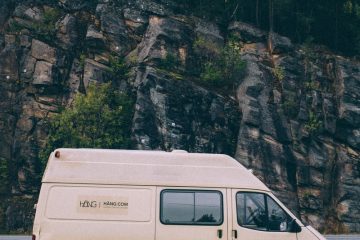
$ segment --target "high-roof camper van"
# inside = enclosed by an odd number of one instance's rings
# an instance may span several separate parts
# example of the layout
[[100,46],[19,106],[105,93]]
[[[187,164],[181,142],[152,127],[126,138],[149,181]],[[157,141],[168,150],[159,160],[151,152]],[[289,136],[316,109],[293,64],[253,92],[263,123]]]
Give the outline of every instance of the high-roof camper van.
[[316,230],[309,226],[304,226],[271,192],[266,186],[247,169],[231,157],[219,154],[200,154],[181,151],[166,152],[156,151],[105,150],[95,149],[57,149],[50,156],[43,178],[33,229],[33,239],[40,240],[238,240],[326,240]]

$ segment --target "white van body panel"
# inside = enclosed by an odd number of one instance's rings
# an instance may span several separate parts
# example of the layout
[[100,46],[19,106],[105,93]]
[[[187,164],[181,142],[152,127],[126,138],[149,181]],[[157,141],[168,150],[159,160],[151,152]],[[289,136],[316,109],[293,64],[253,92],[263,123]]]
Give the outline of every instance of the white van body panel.
[[[45,204],[40,203],[36,215],[35,222],[39,232],[41,240],[49,240],[74,239],[78,240],[101,239],[106,240],[115,239],[132,239],[136,240],[151,239],[155,239],[155,196],[155,187],[113,186],[94,185],[48,184],[43,184],[39,201],[45,199]],[[129,231],[129,229],[134,229],[134,231]]]
[[305,226],[307,227],[302,227],[302,231],[298,234],[298,240],[316,239],[317,240],[326,240],[326,238],[322,236],[319,232],[310,226]]
[[204,154],[176,152],[172,153],[156,151],[109,150],[97,149],[59,149],[54,152],[58,152],[60,156],[56,158],[54,153],[50,156],[47,167],[44,174],[42,182],[64,183],[95,184],[150,186],[170,186],[199,187],[216,187],[220,188],[239,187],[271,191],[247,169],[234,159],[226,155],[218,154]]
[[152,194],[154,189],[148,188],[113,187],[95,186],[76,186],[56,185],[51,187],[47,201],[47,205],[52,207],[46,207],[45,217],[48,219],[59,220],[84,220],[107,221],[143,222],[151,222]]
[[311,226],[306,226],[306,227],[308,230],[309,231],[313,234],[320,240],[326,240],[326,238],[321,235],[318,231]]
[[[88,149],[57,149],[50,156],[43,178],[34,222],[33,233],[37,240],[164,240],[234,240],[234,229],[238,230],[238,239],[258,240],[315,240],[322,239],[317,237],[298,220],[296,220],[302,228],[302,233],[275,233],[243,229],[238,224],[236,218],[235,194],[238,190],[266,194],[272,197],[292,218],[297,219],[270,191],[266,186],[247,169],[231,157],[220,154],[198,154],[179,151],[171,153],[156,151],[143,151]],[[181,190],[216,191],[222,193],[223,222],[219,225],[169,225],[160,221],[161,195],[162,190]],[[222,236],[219,238],[219,230]]]

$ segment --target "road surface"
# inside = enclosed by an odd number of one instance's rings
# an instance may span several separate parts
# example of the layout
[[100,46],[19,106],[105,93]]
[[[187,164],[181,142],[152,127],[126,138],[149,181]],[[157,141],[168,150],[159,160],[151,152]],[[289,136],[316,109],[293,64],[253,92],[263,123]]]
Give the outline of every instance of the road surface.
[[[329,235],[325,237],[328,239],[326,240],[360,240],[360,235]],[[31,237],[29,236],[10,236],[0,235],[0,240],[31,240]]]
[[327,239],[328,240],[360,240],[360,235],[329,235],[325,236]]
[[27,236],[13,235],[0,235],[0,240],[31,240],[31,236]]

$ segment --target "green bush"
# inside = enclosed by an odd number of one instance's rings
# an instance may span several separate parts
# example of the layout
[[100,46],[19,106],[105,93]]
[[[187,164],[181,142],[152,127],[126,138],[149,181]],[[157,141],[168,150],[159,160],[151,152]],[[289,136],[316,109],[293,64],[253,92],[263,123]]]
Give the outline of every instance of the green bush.
[[50,25],[55,24],[60,17],[60,11],[58,9],[54,8],[48,8],[50,9],[46,9],[44,13],[43,20],[44,24],[46,24]]
[[14,20],[10,20],[9,23],[9,24],[6,30],[9,33],[18,33],[23,29],[26,27],[22,25],[21,24]]
[[223,78],[223,74],[219,66],[211,62],[206,62],[208,63],[205,63],[203,72],[201,74],[201,79],[206,83],[213,86],[221,86],[221,79]]
[[220,58],[220,63],[224,68],[224,73],[226,78],[233,82],[238,75],[243,71],[245,66],[245,62],[241,59],[241,56],[239,46],[231,42],[225,46],[222,50]]
[[48,41],[52,41],[55,37],[56,33],[56,29],[55,25],[56,23],[59,19],[61,15],[61,13],[58,9],[54,8],[46,8],[44,12],[43,19],[41,22],[37,22],[32,24],[30,28],[40,39]]
[[127,79],[129,74],[129,66],[126,62],[124,58],[118,57],[120,56],[111,55],[109,59],[109,61],[111,72],[115,78],[120,79]]
[[305,125],[305,129],[312,135],[320,131],[320,130],[322,126],[322,120],[321,122],[313,111],[309,111],[309,118],[306,124]]
[[50,153],[55,149],[60,147],[79,148],[107,148],[114,149],[131,147],[130,134],[130,130],[133,112],[133,100],[127,95],[114,90],[109,83],[101,85],[90,85],[87,90],[87,94],[85,95],[79,93],[75,98],[72,106],[64,110],[51,121],[50,126],[50,130],[46,146],[40,152],[40,159],[45,164]]
[[81,53],[79,57],[79,63],[82,69],[83,68],[84,68],[85,65],[86,55],[85,53]]
[[27,28],[28,29],[39,39],[51,42],[55,37],[56,33],[56,29],[55,25],[58,20],[60,19],[61,15],[61,11],[55,8],[45,8],[42,21],[36,22],[32,22],[28,24],[24,24],[20,23],[15,20],[11,20],[9,21],[9,25],[7,29],[7,32],[12,33],[18,33],[23,29]]
[[203,82],[212,86],[218,87],[222,86],[227,87],[233,85],[239,77],[244,69],[246,63],[241,59],[240,46],[232,42],[228,42],[220,51],[220,53],[202,64],[202,69],[200,77]]
[[278,66],[276,66],[272,71],[275,78],[280,82],[284,79],[284,69],[282,67]]
[[163,69],[166,70],[170,70],[168,71],[175,70],[181,63],[176,55],[168,52],[165,57],[164,59],[160,59],[160,61],[158,66]]

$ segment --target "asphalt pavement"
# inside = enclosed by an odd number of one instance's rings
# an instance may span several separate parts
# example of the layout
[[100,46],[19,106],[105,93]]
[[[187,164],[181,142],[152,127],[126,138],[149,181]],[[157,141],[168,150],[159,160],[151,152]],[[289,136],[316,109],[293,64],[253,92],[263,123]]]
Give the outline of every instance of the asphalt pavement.
[[327,239],[328,240],[360,240],[360,235],[329,235],[325,236]]
[[31,236],[15,235],[0,235],[0,240],[31,240]]

